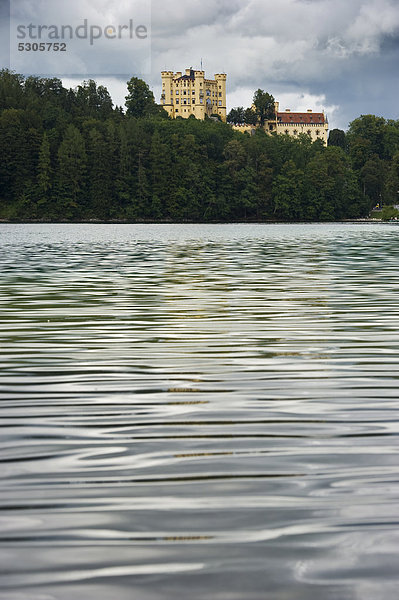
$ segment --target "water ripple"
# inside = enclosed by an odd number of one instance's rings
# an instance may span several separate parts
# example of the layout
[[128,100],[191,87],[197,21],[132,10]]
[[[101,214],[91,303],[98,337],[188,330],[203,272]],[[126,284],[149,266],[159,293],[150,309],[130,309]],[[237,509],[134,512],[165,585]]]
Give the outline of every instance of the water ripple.
[[186,226],[2,225],[0,229],[0,480],[0,600],[108,600],[111,596],[123,600],[163,600],[189,597],[220,600],[306,599],[393,600],[398,583],[399,502],[398,415],[399,347],[399,238],[396,224],[276,225]]

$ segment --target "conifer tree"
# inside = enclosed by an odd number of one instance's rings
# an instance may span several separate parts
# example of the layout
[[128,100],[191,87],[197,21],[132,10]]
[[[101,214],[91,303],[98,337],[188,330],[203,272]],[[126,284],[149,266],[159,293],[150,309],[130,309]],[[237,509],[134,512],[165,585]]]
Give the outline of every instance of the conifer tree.
[[122,124],[118,129],[119,150],[118,163],[118,168],[115,187],[118,206],[123,216],[126,216],[126,209],[130,202],[132,197],[132,177],[131,172],[132,168],[131,157],[129,150],[127,135],[125,127]]
[[38,204],[41,205],[46,206],[50,197],[52,185],[52,171],[51,164],[50,145],[46,131],[44,132],[40,148],[39,155],[37,173]]
[[59,216],[62,218],[76,218],[81,213],[85,198],[87,166],[87,155],[84,140],[79,130],[74,125],[69,125],[65,133],[64,138],[60,145],[58,153],[58,202]]
[[50,147],[48,137],[46,132],[44,132],[39,154],[38,173],[38,184],[40,192],[45,197],[51,188],[51,170]]
[[110,217],[111,201],[111,169],[112,165],[106,143],[102,134],[95,127],[89,131],[89,142],[87,150],[88,158],[88,189],[89,203],[91,216],[104,220]]

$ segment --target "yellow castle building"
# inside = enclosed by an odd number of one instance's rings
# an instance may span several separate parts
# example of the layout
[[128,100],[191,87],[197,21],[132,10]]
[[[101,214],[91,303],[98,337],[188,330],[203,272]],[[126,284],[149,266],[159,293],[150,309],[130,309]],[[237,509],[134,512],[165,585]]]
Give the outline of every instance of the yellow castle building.
[[226,122],[226,74],[215,74],[213,79],[206,79],[204,70],[186,69],[184,76],[182,72],[162,71],[162,82],[161,105],[168,113],[171,118],[176,118],[178,117],[187,118],[193,115],[198,119],[203,120],[207,116],[218,115],[222,121]]
[[[206,79],[204,70],[195,70],[191,68],[186,69],[184,75],[180,72],[162,71],[162,80],[161,105],[171,118],[187,118],[193,115],[198,119],[203,120],[207,116],[218,115],[225,123],[227,119],[226,108],[227,104],[226,93],[226,86],[227,74],[214,74],[214,79]],[[310,108],[305,112],[291,112],[290,108],[282,112],[279,108],[279,103],[275,102],[275,116],[264,124],[265,131],[270,134],[287,135],[294,137],[304,133],[310,136],[313,141],[320,139],[327,146],[328,134],[328,121],[324,112],[313,112]],[[254,133],[258,125],[237,124],[232,127],[242,132]]]

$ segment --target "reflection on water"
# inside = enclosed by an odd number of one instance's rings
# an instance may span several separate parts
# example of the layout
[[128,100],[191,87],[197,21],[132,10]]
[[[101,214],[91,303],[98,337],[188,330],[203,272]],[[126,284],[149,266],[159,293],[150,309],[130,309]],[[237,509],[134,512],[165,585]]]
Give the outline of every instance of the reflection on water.
[[393,600],[398,586],[399,508],[398,504],[399,230],[395,225],[333,225],[176,226],[2,225],[0,229],[0,383],[1,387],[0,600],[110,600],[210,599],[214,600],[306,599]]

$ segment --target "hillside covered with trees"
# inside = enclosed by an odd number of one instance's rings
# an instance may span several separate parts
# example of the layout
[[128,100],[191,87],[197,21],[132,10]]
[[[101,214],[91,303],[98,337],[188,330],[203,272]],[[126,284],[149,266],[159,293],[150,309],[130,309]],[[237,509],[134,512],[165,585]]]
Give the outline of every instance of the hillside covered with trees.
[[198,122],[195,118],[171,120],[157,105],[146,83],[133,77],[129,82],[125,111],[114,106],[107,90],[93,81],[84,82],[74,90],[64,88],[58,79],[25,78],[4,69],[0,74],[0,219],[19,221],[86,221],[90,220],[142,222],[309,220],[336,220],[366,216],[377,203],[395,204],[399,195],[399,123],[370,115],[360,117],[351,123],[347,134],[339,130],[331,130],[328,148],[306,137],[270,136],[259,130],[253,137],[234,131],[230,125],[210,119]]

